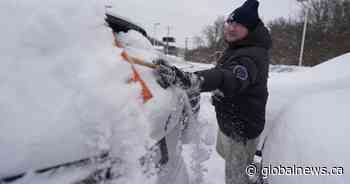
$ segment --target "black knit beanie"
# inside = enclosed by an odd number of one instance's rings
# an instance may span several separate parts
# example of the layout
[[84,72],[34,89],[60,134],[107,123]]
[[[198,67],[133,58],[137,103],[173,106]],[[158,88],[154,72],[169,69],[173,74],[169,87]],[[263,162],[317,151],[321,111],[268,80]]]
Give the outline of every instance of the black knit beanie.
[[227,19],[227,22],[236,22],[241,24],[248,28],[249,31],[253,31],[256,27],[258,24],[260,20],[258,13],[258,9],[259,3],[257,0],[246,0],[246,2],[240,7],[236,9],[231,13]]

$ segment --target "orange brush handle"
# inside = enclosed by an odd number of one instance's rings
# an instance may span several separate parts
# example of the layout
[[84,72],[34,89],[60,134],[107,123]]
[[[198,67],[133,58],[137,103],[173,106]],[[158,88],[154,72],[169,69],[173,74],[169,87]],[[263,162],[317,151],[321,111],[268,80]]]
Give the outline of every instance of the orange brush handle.
[[[122,58],[131,64],[132,72],[133,70],[133,75],[131,81],[136,82],[140,82],[141,88],[142,88],[142,92],[143,102],[145,103],[152,98],[153,98],[153,96],[150,90],[136,69],[133,64],[137,64],[149,67],[154,69],[155,68],[158,66],[148,63],[147,63],[137,58],[130,57],[124,50],[121,54]],[[121,48],[122,48],[122,44],[119,42],[118,41],[116,35],[113,33],[112,32],[114,39],[114,43],[116,47]]]
[[129,62],[133,64],[135,64],[147,67],[152,69],[156,69],[156,68],[160,66],[152,63],[148,63],[144,61],[141,59],[131,56],[129,56],[124,50],[121,54],[122,57]]
[[132,69],[133,73],[133,76],[131,80],[135,82],[140,82],[142,90],[142,95],[144,103],[145,103],[153,97],[153,96],[150,90],[136,69],[133,64],[134,63],[132,58],[128,56],[128,55],[124,50],[121,54],[121,55],[123,58],[124,59],[131,64]]

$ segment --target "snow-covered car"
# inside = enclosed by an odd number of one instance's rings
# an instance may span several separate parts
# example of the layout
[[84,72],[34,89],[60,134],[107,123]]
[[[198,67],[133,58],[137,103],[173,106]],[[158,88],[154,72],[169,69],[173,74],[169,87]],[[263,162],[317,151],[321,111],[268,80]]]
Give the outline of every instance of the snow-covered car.
[[[188,176],[181,153],[182,139],[189,121],[194,121],[192,107],[199,108],[198,101],[190,105],[187,94],[180,90],[172,89],[165,90],[157,84],[151,69],[130,64],[122,56],[123,52],[148,62],[159,56],[145,36],[146,32],[140,27],[127,20],[108,14],[104,16],[103,3],[81,5],[78,1],[68,3],[64,1],[51,3],[33,2],[33,7],[22,4],[15,5],[18,11],[32,16],[8,17],[11,22],[7,22],[9,33],[7,40],[11,40],[8,52],[0,56],[2,60],[0,72],[1,89],[0,108],[1,121],[0,126],[0,183],[91,183],[106,179],[110,179],[117,183],[188,183]],[[145,83],[152,94],[152,98],[145,103],[141,92]],[[142,78],[143,84],[139,81],[127,83],[136,70]],[[113,43],[116,38],[123,48],[114,47]],[[9,9],[13,4],[9,2],[3,5]],[[105,26],[104,18],[105,16],[109,27]]]
[[303,184],[318,183],[348,183],[350,174],[346,174],[346,168],[350,165],[350,161],[347,155],[349,151],[346,139],[348,137],[349,123],[348,110],[350,106],[350,73],[349,66],[350,54],[345,54],[313,67],[288,67],[274,66],[269,81],[269,99],[267,107],[267,122],[263,138],[267,135],[266,144],[264,150],[264,174],[268,179],[269,183]]

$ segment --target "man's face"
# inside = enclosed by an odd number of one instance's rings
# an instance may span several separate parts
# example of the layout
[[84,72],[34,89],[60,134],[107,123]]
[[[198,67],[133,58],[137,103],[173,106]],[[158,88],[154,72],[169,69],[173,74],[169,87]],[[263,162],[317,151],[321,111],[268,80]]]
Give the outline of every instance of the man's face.
[[235,42],[244,39],[248,34],[248,29],[244,26],[238,23],[234,22],[226,22],[224,26],[224,37],[227,42]]

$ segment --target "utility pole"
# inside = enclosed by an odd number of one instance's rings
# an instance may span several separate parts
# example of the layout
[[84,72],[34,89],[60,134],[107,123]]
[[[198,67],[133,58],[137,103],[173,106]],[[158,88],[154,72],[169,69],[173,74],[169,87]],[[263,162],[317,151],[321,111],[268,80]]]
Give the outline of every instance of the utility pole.
[[[166,44],[166,53],[164,54],[168,55],[169,49],[169,41],[167,41]],[[167,26],[167,37],[170,37],[170,31],[171,27],[169,26]]]
[[156,36],[156,29],[158,25],[159,27],[160,23],[158,22],[156,23],[154,23],[153,26],[153,40],[152,38],[153,42],[153,46],[156,46],[157,45]]
[[112,5],[105,5],[105,13],[108,13],[108,10],[113,8]]
[[[302,37],[301,46],[299,58],[299,62],[298,66],[302,66],[303,60],[304,48],[306,35],[307,25],[308,19],[309,9],[310,8],[306,7],[306,11],[304,19],[304,23]],[[296,0],[301,3],[302,3],[308,0]]]
[[186,59],[186,55],[188,51],[188,39],[190,38],[186,37],[185,38],[185,48],[184,59]]
[[169,42],[176,42],[174,37],[170,37],[170,31],[171,27],[169,26],[167,26],[167,36],[163,37],[162,41],[166,43],[166,45],[164,47],[164,51],[167,56],[170,52],[170,51],[174,52],[172,51],[174,51],[175,55],[177,53],[176,48],[177,47],[171,47],[171,49],[173,50],[170,50]]

